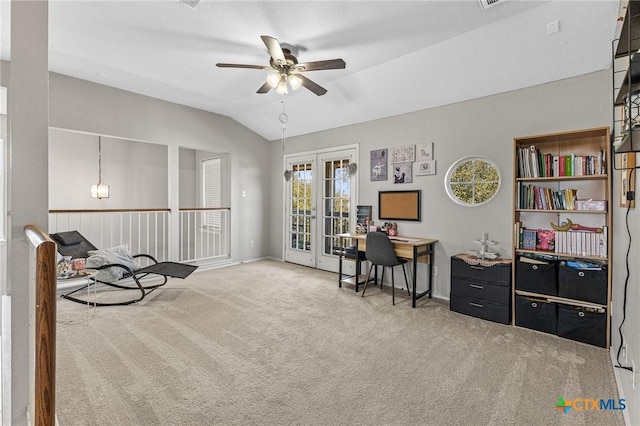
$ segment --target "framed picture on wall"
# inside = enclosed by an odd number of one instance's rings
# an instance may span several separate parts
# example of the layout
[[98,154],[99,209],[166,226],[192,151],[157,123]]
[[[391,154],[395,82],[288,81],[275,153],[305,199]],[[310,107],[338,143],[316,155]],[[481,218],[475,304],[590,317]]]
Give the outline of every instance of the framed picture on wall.
[[410,163],[415,161],[415,145],[406,145],[402,146],[392,147],[392,156],[391,163],[395,164],[398,163]]
[[436,163],[435,159],[430,161],[416,162],[416,176],[420,176],[435,175],[436,173]]
[[408,183],[412,183],[412,163],[398,163],[393,165],[394,184]]
[[421,144],[416,145],[416,162],[424,162],[433,160],[433,143],[427,143]]
[[388,153],[388,149],[384,149],[372,150],[370,153],[370,181],[386,181],[388,176],[387,173]]

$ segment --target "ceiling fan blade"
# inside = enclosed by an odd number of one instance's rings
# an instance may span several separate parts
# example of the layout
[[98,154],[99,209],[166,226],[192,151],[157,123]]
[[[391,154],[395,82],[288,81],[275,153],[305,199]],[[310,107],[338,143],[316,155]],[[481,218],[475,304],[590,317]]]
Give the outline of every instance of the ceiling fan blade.
[[269,82],[265,82],[257,91],[256,93],[263,94],[267,93],[271,90],[271,86],[267,83]]
[[217,67],[230,68],[235,68],[256,69],[264,69],[269,70],[272,68],[270,67],[258,65],[239,64],[223,63],[217,63],[216,65]]
[[262,35],[261,38],[265,44],[271,57],[274,61],[274,62],[278,64],[282,64],[286,63],[285,55],[279,42],[276,38],[270,37],[271,36]]
[[318,96],[320,96],[324,95],[327,91],[328,90],[324,88],[301,74],[296,74],[301,78],[302,82],[302,86],[303,86]]
[[304,71],[327,70],[336,69],[343,69],[347,66],[343,59],[333,59],[331,60],[327,60],[311,62],[303,63],[296,66],[297,69],[301,69]]

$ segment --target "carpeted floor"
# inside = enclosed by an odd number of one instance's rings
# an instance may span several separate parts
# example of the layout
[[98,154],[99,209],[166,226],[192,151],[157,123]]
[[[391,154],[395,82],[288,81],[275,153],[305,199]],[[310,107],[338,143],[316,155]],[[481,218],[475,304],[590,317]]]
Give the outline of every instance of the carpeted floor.
[[570,411],[566,414],[555,408],[558,398],[618,399],[610,358],[606,350],[523,329],[480,320],[449,311],[447,301],[421,299],[414,310],[406,293],[396,291],[396,306],[392,306],[389,289],[369,288],[364,299],[350,287],[338,288],[336,274],[274,261],[264,261],[193,273],[187,280],[174,279],[137,305],[97,308],[87,324],[87,307],[62,299],[58,302],[57,413],[60,425],[497,425],[624,425],[620,411]]

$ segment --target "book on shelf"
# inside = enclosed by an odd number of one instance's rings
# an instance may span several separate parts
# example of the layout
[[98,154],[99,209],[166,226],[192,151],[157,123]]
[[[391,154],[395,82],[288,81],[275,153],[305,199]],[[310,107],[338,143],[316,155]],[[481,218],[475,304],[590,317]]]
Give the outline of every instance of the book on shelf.
[[607,173],[606,156],[606,152],[604,149],[593,155],[582,155],[574,153],[560,155],[556,155],[551,153],[543,153],[533,145],[532,146],[519,148],[517,157],[518,161],[518,172],[520,178],[559,177],[577,176],[598,175],[603,175]]
[[559,190],[555,190],[551,188],[546,188],[533,185],[526,185],[519,181],[518,186],[517,204],[518,208],[523,209],[552,210],[574,210],[577,196],[577,189],[573,189],[567,188]]
[[559,254],[564,254],[577,256],[598,257],[606,258],[608,256],[607,252],[608,238],[608,226],[602,226],[602,232],[584,231],[556,231],[556,235],[555,252]]

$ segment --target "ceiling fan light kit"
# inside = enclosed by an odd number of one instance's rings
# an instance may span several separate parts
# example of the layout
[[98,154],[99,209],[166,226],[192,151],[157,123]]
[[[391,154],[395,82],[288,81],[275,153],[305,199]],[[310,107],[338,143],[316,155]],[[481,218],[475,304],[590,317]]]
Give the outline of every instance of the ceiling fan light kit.
[[327,90],[300,73],[304,72],[322,70],[343,69],[347,66],[343,59],[337,59],[318,61],[299,64],[297,59],[288,48],[283,48],[276,38],[264,35],[261,37],[271,57],[268,66],[222,63],[215,64],[219,67],[226,68],[260,69],[276,71],[267,76],[266,82],[256,92],[262,94],[267,93],[272,89],[276,89],[277,93],[285,95],[288,93],[288,86],[295,90],[303,86],[318,96],[324,95]]

